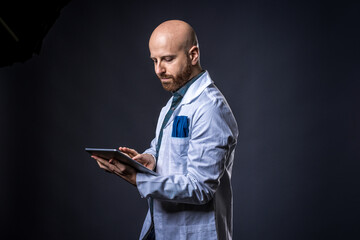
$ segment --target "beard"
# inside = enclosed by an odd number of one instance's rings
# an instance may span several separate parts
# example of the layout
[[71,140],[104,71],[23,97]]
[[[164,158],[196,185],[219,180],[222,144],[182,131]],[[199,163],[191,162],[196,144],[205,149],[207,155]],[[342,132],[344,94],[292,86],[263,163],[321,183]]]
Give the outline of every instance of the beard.
[[165,78],[172,79],[172,81],[170,82],[161,82],[164,89],[167,91],[175,92],[188,82],[192,73],[192,67],[190,59],[187,59],[187,62],[185,67],[182,72],[175,76],[173,75],[161,74],[163,75],[158,76],[160,79]]

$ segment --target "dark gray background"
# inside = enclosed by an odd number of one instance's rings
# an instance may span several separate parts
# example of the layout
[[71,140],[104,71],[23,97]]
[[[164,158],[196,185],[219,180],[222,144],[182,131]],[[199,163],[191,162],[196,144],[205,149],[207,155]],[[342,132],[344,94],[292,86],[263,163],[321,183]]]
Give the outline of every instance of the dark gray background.
[[197,32],[200,43],[202,66],[209,71],[214,81],[226,97],[238,122],[240,134],[233,172],[234,208],[234,239],[359,239],[359,119],[359,4],[344,2],[315,1],[306,3],[302,1],[141,1],[92,1],[76,0],[68,4],[44,40],[40,56],[0,69],[0,190],[1,239],[134,239],[138,237],[147,208],[145,199],[141,199],[136,189],[118,177],[102,171],[83,149],[87,147],[108,147],[129,146],[141,151],[145,150],[154,136],[156,122],[160,110],[170,96],[162,87],[154,73],[147,46],[149,37],[153,29],[164,20],[181,19],[190,23]]

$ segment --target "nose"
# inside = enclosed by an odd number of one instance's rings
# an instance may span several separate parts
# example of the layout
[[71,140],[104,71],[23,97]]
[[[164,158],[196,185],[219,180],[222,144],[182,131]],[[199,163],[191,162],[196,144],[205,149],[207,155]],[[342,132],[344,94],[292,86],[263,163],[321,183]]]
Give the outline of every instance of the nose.
[[161,75],[162,74],[166,71],[162,63],[160,62],[162,61],[160,61],[156,63],[155,66],[155,71],[157,75]]

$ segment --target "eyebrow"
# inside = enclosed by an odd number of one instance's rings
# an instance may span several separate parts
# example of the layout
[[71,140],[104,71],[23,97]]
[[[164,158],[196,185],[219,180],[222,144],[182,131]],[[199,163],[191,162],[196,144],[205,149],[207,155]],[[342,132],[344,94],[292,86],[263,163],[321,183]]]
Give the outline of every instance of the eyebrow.
[[[177,56],[175,55],[163,55],[165,56],[161,56],[160,59],[165,59],[163,58],[170,57],[174,58]],[[157,57],[150,56],[151,59],[155,59]]]

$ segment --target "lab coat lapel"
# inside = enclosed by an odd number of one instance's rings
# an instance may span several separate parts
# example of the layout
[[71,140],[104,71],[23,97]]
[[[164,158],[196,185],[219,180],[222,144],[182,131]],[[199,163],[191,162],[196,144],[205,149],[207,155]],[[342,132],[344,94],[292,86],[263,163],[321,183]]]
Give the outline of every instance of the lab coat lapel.
[[181,108],[181,102],[180,105],[175,109],[173,113],[170,117],[164,128],[166,128],[170,123],[171,125],[173,121],[175,116],[177,116]]
[[202,76],[191,85],[185,94],[185,95],[179,105],[174,111],[169,120],[165,126],[165,128],[170,124],[172,124],[174,117],[178,115],[180,111],[182,106],[188,104],[202,93],[209,85],[213,83],[213,82],[210,77],[208,72],[206,71]]

